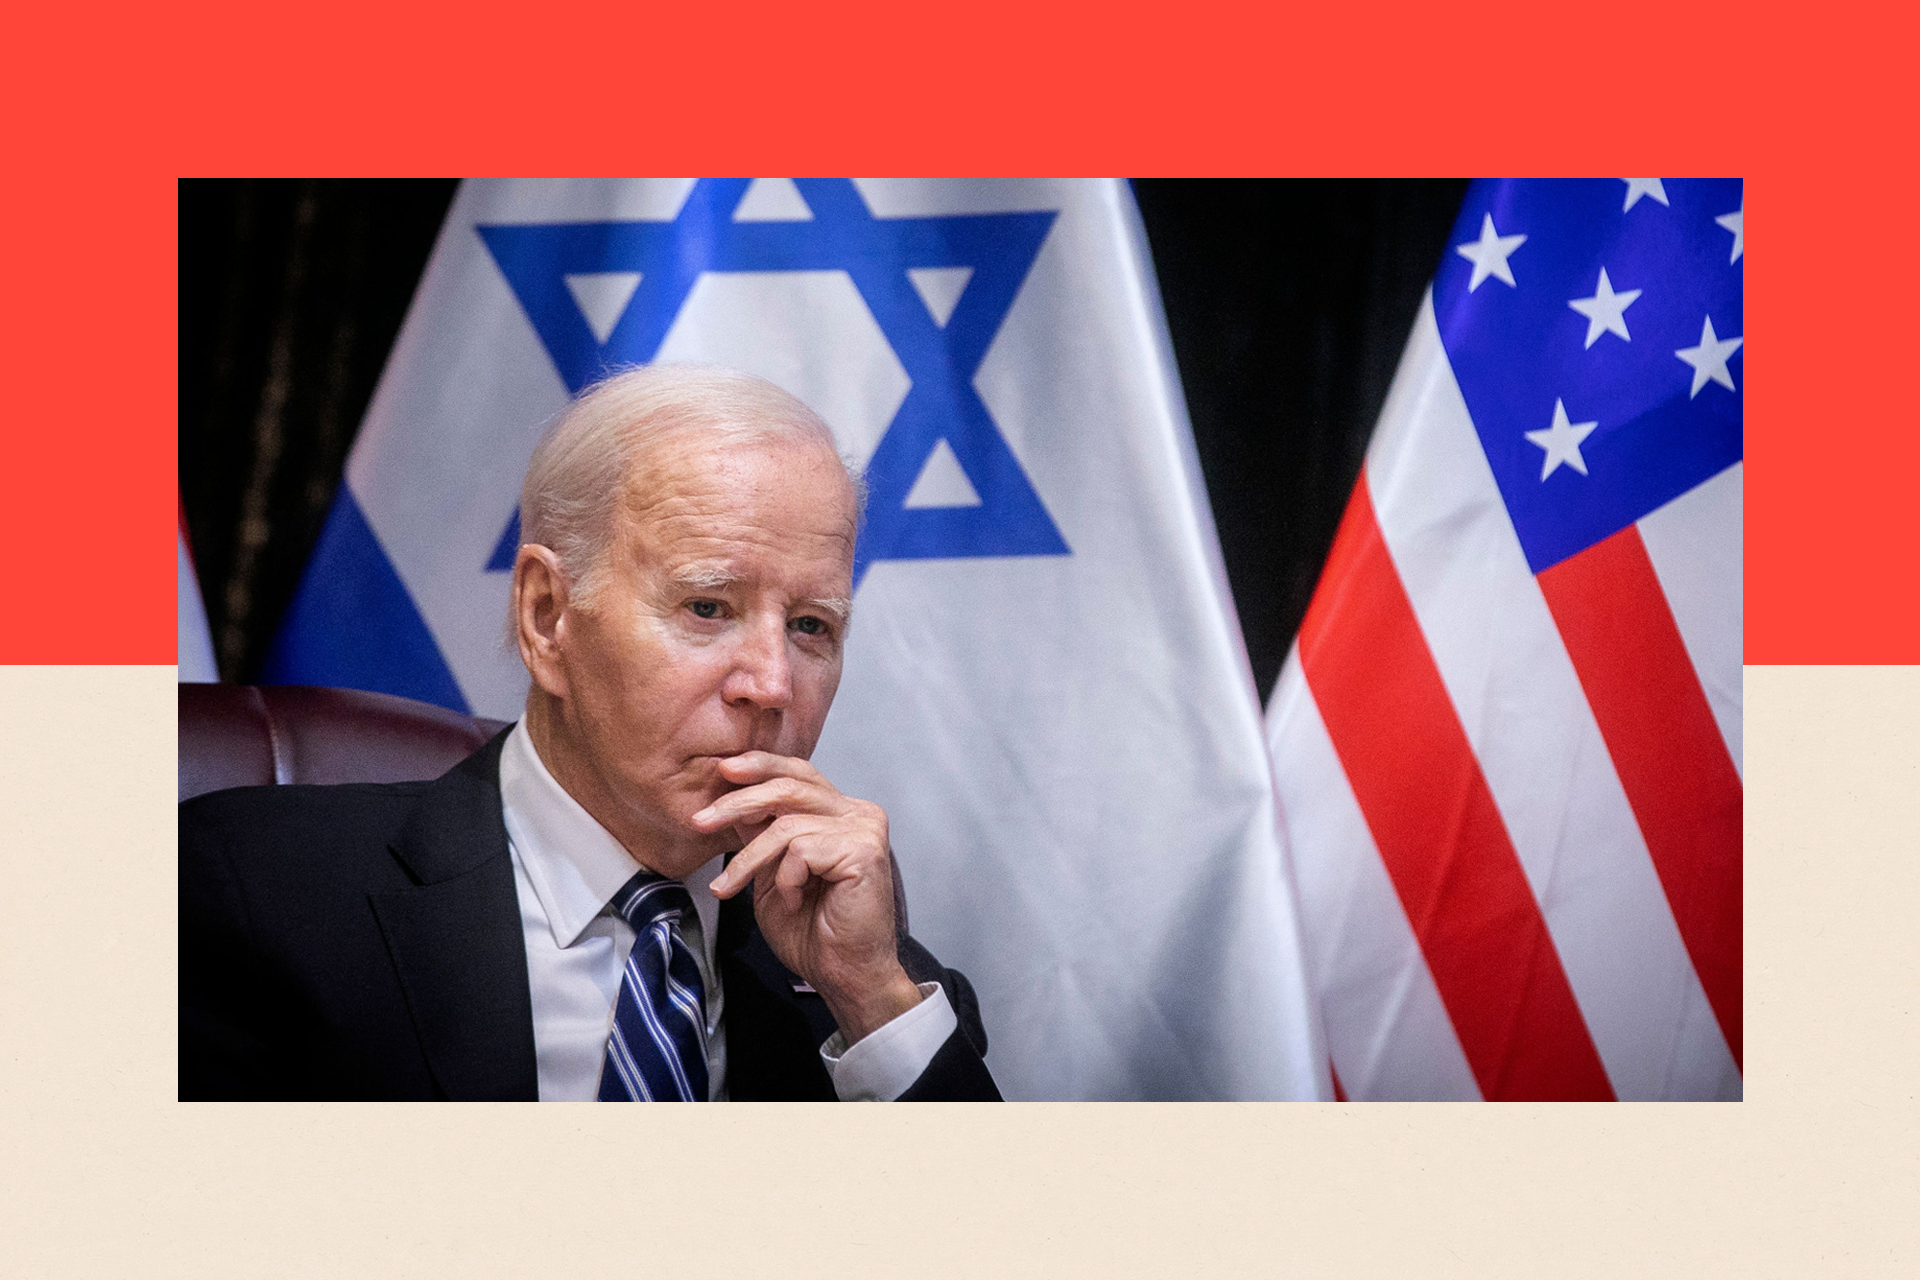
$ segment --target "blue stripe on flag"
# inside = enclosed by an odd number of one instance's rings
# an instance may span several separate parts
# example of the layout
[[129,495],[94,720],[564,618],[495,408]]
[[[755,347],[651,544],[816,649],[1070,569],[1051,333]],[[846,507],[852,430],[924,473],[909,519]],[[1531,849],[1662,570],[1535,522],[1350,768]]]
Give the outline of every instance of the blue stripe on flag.
[[512,572],[517,557],[517,551],[521,541],[520,532],[520,512],[516,506],[485,567],[487,572]]
[[263,683],[324,685],[395,694],[469,713],[470,708],[416,606],[347,485],[341,485],[302,581],[268,655],[261,677]]

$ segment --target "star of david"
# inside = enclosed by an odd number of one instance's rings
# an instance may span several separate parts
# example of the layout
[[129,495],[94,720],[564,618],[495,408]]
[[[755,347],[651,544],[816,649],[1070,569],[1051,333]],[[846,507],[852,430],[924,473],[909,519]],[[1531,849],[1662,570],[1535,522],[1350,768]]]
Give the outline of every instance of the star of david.
[[[878,560],[1067,555],[1070,550],[974,388],[973,380],[1057,214],[1051,211],[876,219],[849,180],[794,180],[813,217],[803,221],[735,221],[733,215],[750,186],[747,180],[698,181],[673,222],[612,222],[478,226],[480,234],[572,395],[616,367],[651,362],[700,276],[706,272],[846,271],[908,375],[911,386],[866,465],[869,510],[856,550],[854,583]],[[640,273],[629,301],[600,341],[565,282],[569,274]],[[909,491],[943,439],[978,496],[977,506],[907,506]],[[936,321],[908,274],[909,270],[958,267],[972,271],[944,326]],[[509,571],[519,539],[516,510],[486,568]]]

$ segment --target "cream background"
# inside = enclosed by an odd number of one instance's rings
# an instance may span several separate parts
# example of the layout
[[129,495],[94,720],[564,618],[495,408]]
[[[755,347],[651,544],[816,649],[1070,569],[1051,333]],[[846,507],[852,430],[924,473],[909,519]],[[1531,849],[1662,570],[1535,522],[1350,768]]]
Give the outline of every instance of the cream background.
[[1920,668],[1749,668],[1747,672],[1747,1100],[1737,1105],[1509,1106],[1033,1104],[998,1108],[643,1108],[180,1105],[175,1097],[174,674],[172,667],[0,669],[10,729],[0,747],[0,974],[0,1273],[24,1276],[944,1275],[1905,1276],[1920,1270],[1920,926]]

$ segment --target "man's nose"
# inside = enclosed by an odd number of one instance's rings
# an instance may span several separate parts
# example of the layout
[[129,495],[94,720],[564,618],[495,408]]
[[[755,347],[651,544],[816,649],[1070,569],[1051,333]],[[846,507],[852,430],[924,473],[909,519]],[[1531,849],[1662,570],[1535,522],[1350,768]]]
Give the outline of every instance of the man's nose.
[[792,675],[784,617],[753,625],[743,636],[731,670],[723,687],[723,697],[729,704],[749,704],[764,710],[782,710],[792,702]]

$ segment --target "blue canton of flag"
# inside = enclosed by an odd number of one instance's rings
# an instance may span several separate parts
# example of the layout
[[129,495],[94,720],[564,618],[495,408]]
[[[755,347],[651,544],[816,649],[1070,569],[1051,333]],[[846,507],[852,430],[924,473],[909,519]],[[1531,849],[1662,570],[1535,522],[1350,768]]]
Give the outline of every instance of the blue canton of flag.
[[1471,188],[1434,284],[1434,307],[1441,337],[1531,568],[1538,573],[1624,528],[1743,458],[1742,189],[1739,180],[1484,181]]

